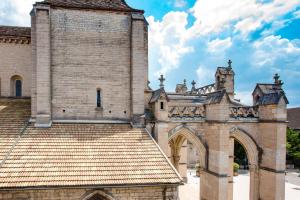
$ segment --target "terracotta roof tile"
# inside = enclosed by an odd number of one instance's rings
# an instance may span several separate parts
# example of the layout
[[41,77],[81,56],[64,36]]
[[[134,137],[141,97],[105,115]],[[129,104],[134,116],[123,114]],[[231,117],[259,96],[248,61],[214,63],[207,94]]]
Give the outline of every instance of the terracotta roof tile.
[[0,163],[1,163],[3,159],[4,159],[8,152],[19,136],[22,129],[23,128],[26,121],[29,118],[30,114],[30,101],[28,100],[14,100],[0,99],[0,138],[1,142],[0,155]]
[[144,12],[144,11],[131,8],[125,1],[126,0],[45,0],[39,4],[49,4],[52,6],[62,7],[69,8],[76,8],[91,9],[108,10],[127,11],[140,12]]
[[29,27],[23,27],[7,26],[0,26],[0,37],[5,37],[22,38],[31,38],[31,28]]
[[[170,164],[149,135],[144,129],[131,128],[130,125],[96,124],[62,124],[54,123],[52,128],[44,129],[38,129],[31,125],[26,130],[21,138],[0,168],[0,189],[11,188],[33,187],[82,186],[88,185],[90,186],[134,184],[134,185],[153,184],[181,184],[181,179]],[[7,136],[0,134],[0,155],[5,155],[11,143],[7,144],[8,139],[2,140]]]

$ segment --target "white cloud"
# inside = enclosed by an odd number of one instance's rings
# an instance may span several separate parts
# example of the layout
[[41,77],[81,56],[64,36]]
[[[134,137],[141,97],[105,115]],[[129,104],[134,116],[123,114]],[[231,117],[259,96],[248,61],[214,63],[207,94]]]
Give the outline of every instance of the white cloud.
[[187,4],[186,0],[175,0],[174,5],[175,7],[180,8],[185,7]]
[[257,67],[268,66],[273,66],[282,62],[283,61],[287,62],[287,63],[291,61],[294,63],[293,64],[299,63],[300,65],[300,46],[298,46],[291,41],[287,39],[283,38],[280,37],[282,36],[276,36],[272,35],[267,37],[266,37],[254,43],[255,53],[254,51],[254,56],[255,62]]
[[248,106],[253,105],[253,101],[252,92],[250,91],[238,91],[237,93],[236,91],[235,99],[236,99],[240,100],[242,104],[248,105],[250,105]]
[[182,56],[193,51],[193,48],[187,45],[184,38],[185,38],[187,21],[187,13],[183,12],[170,12],[165,15],[162,21],[155,21],[154,17],[148,17],[147,19],[149,23],[149,47],[150,51],[155,52],[158,56],[158,61],[161,66],[160,70],[156,72],[156,75],[165,74],[171,70],[175,69],[179,66]]
[[[212,55],[222,56],[225,50],[233,46],[233,37],[240,36],[246,39],[249,33],[256,30],[266,24],[271,23],[272,30],[267,31],[263,34],[267,36],[272,34],[274,30],[285,25],[286,21],[280,21],[282,16],[296,9],[300,2],[300,0],[278,0],[268,1],[246,0],[239,1],[235,0],[197,0],[195,4],[189,11],[183,12],[168,12],[161,21],[156,21],[153,16],[148,18],[150,26],[149,30],[150,46],[150,51],[155,52],[155,56],[150,59],[159,61],[155,67],[150,65],[150,68],[156,68],[154,73],[157,75],[161,73],[165,74],[179,67],[182,59],[185,55],[193,51],[193,45],[187,45],[196,39],[202,39],[207,40],[207,51]],[[218,39],[209,42],[208,38],[213,34],[222,32],[227,31],[235,34],[223,40]],[[195,22],[191,27],[187,27],[189,13],[195,17]],[[271,58],[266,58],[260,62],[264,62]],[[283,23],[276,23],[279,21]]]
[[0,5],[0,15],[1,17],[0,22],[9,25],[28,26],[30,26],[30,14],[29,14],[33,6],[32,5],[36,2],[42,0],[1,0]]
[[211,84],[214,82],[214,77],[215,71],[203,65],[200,65],[197,70],[197,72],[196,70],[198,80],[197,84],[202,86],[206,85]]
[[258,2],[257,0],[244,0],[240,1],[232,0],[198,0],[194,6],[191,10],[192,13],[196,19],[194,26],[189,30],[191,37],[196,37],[200,35],[205,35],[211,33],[218,33],[234,25],[237,31],[241,31],[245,35],[259,27],[265,23],[271,23],[277,18],[289,12],[294,10],[298,5],[299,7],[300,0],[292,0],[288,1],[284,0],[275,0],[271,2],[265,3]]
[[218,38],[209,42],[208,43],[208,47],[207,45],[208,49],[207,50],[212,53],[224,52],[224,51],[232,46],[232,42],[231,37],[229,37],[227,38],[223,40],[222,40]]
[[241,21],[240,21],[234,26],[235,28],[235,32],[239,32],[238,31],[244,36],[247,36],[248,33],[253,31],[260,27],[261,26],[261,22],[254,19],[255,18],[250,17],[245,19]]

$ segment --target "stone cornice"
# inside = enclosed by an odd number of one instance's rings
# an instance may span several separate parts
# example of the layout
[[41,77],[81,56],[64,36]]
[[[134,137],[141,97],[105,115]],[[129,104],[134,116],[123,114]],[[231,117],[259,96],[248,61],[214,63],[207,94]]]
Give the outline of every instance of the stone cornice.
[[31,38],[23,37],[10,37],[0,36],[0,43],[7,43],[22,44],[30,44],[31,42]]

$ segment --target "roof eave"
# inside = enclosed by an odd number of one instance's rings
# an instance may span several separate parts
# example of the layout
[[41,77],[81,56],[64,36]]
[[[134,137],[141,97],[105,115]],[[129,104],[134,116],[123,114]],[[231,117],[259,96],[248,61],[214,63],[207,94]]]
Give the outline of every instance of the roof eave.
[[185,183],[182,181],[178,182],[172,183],[161,183],[159,182],[155,183],[151,183],[131,184],[121,184],[101,185],[89,185],[69,186],[59,186],[61,185],[53,186],[46,186],[48,185],[40,186],[33,186],[15,187],[4,187],[0,188],[0,191],[22,190],[34,190],[61,189],[78,189],[83,188],[81,189],[91,188],[95,189],[106,188],[121,188],[144,187],[163,186],[177,186],[182,185]]

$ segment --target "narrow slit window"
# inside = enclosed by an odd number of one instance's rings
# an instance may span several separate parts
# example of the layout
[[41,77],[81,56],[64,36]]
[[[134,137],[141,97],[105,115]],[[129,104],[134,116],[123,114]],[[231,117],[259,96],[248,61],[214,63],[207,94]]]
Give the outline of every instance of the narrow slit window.
[[102,107],[101,96],[101,91],[99,88],[97,91],[97,106],[98,108]]
[[163,110],[164,110],[164,102],[160,102],[160,109]]

